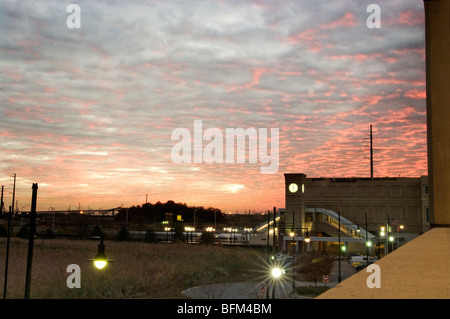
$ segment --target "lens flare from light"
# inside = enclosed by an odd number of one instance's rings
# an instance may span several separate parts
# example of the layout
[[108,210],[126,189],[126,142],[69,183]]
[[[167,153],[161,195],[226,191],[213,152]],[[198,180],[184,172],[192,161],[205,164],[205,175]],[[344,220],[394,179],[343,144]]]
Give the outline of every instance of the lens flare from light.
[[272,269],[272,276],[275,278],[280,278],[282,274],[282,270],[280,268],[276,267]]

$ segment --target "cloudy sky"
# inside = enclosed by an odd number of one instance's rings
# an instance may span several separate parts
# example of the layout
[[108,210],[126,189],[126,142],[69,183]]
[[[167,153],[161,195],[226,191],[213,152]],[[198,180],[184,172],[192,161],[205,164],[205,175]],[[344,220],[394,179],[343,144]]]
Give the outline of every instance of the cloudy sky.
[[[366,1],[362,0],[328,1],[296,0],[215,1],[211,0],[175,1],[19,1],[3,0],[0,5],[0,183],[5,186],[5,206],[11,205],[12,174],[16,172],[18,209],[29,209],[32,183],[39,183],[38,209],[97,208],[137,205],[141,203],[172,200],[190,205],[213,206],[228,212],[261,211],[284,206],[284,173],[304,173],[311,177],[369,177],[369,127],[373,124],[375,176],[418,176],[427,174],[424,36],[423,0]],[[225,134],[226,128],[279,128],[279,163],[277,173],[261,174],[262,161],[255,163],[174,163],[171,154],[177,141],[172,139],[172,132],[179,127],[194,132],[194,120],[202,120],[203,129],[215,128]],[[73,12],[65,12],[70,3],[77,3],[80,9],[81,28],[68,28],[67,19]],[[381,28],[369,28],[367,7],[373,3],[379,5]]]

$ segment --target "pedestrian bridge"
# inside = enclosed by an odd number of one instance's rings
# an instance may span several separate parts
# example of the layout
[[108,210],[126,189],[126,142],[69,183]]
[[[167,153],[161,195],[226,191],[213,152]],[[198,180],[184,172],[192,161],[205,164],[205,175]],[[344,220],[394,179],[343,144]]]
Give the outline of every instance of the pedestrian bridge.
[[[303,226],[308,229],[308,234],[321,234],[321,236],[309,236],[311,242],[356,242],[363,243],[370,240],[373,240],[376,236],[360,226],[337,213],[331,210],[322,208],[309,208],[305,207],[305,219]],[[269,221],[257,226],[249,239],[249,245],[264,245],[268,246],[279,245],[274,243],[273,236],[278,236],[277,226],[285,212],[285,209],[280,209],[278,214]],[[294,242],[297,244],[305,240],[305,231],[298,233],[294,238],[286,234],[280,234],[283,238],[277,237],[283,240],[283,248],[285,248],[285,242]]]

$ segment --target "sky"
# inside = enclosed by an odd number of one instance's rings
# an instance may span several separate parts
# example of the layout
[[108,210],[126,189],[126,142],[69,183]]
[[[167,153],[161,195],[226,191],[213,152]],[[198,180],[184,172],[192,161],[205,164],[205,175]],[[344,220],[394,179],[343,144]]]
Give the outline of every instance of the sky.
[[[38,183],[37,209],[102,209],[171,200],[193,206],[215,207],[227,212],[265,211],[284,206],[284,173],[304,173],[309,177],[370,177],[369,132],[373,125],[374,177],[415,177],[427,174],[424,12],[422,0],[367,1],[363,0],[328,1],[296,0],[216,1],[212,0],[174,1],[20,1],[2,0],[0,6],[0,183],[5,186],[5,207],[11,206],[13,182],[12,174],[16,174],[16,210],[30,210],[32,183]],[[262,157],[252,164],[247,156],[245,162],[195,162],[193,154],[212,145],[223,146],[223,159],[226,155],[226,128],[256,129],[260,143],[266,141],[268,154],[277,155],[276,171],[262,174]],[[174,150],[181,141],[192,148],[191,162],[174,162]],[[278,129],[278,135],[263,139],[260,131]],[[173,138],[173,132],[191,132],[191,138],[184,137]],[[205,138],[207,129],[215,134],[214,145]],[[194,145],[194,132],[200,132],[200,144]],[[370,4],[377,4],[379,11],[366,10]],[[194,123],[202,122],[202,129],[194,131]],[[79,11],[69,8],[70,3],[78,4]],[[378,20],[380,27],[368,27]]]

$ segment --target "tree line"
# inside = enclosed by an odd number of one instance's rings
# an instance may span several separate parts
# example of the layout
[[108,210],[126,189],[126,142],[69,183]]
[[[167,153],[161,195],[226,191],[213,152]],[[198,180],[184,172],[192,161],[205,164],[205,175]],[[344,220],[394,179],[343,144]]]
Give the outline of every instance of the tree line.
[[195,213],[196,225],[199,226],[203,223],[213,224],[215,222],[219,223],[223,221],[226,215],[219,209],[212,207],[191,207],[183,203],[176,203],[170,200],[165,203],[158,202],[154,204],[150,203],[146,203],[142,205],[133,206],[129,208],[123,208],[114,216],[114,220],[118,222],[128,220],[128,222],[145,223],[157,223],[165,221],[173,222],[180,221],[180,220],[189,223],[193,223],[194,219],[194,211]]

